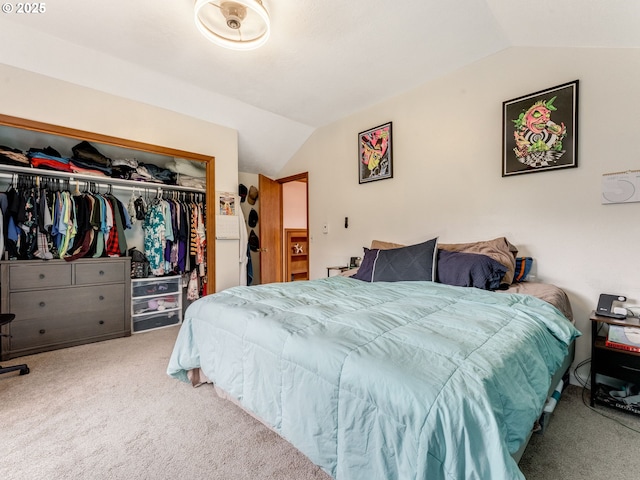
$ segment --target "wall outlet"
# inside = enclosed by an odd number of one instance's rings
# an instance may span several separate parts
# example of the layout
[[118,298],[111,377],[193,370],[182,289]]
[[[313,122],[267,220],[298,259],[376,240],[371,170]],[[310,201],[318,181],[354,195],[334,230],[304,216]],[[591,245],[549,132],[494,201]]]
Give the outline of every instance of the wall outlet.
[[328,234],[329,232],[329,228],[328,223],[324,223],[322,226],[322,233],[324,234]]

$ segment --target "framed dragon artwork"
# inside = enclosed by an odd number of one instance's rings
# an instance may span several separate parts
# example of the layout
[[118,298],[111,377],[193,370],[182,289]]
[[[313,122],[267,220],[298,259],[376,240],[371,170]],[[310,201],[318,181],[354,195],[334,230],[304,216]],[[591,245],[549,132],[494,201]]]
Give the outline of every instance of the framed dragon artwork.
[[503,102],[503,146],[502,177],[506,176],[578,167],[578,80],[570,82]]

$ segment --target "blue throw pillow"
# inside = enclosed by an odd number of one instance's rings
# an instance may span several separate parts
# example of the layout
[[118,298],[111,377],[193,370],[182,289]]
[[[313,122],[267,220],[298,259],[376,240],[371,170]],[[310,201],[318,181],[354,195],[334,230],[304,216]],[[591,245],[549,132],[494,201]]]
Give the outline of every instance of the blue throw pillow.
[[530,272],[532,265],[533,261],[533,257],[517,257],[515,260],[515,269],[513,282],[516,283],[525,281],[527,276]]
[[435,281],[435,267],[437,247],[437,238],[415,245],[391,249],[372,249],[364,248],[364,256],[360,266],[358,272],[350,277],[369,282],[385,281],[389,282],[402,281]]
[[437,237],[420,244],[385,250],[379,250],[373,266],[373,276],[372,281],[376,282],[381,281],[391,282],[400,281],[434,281],[435,279],[437,244]]
[[379,249],[369,249],[364,246],[364,254],[363,259],[358,270],[351,278],[355,278],[364,281],[368,282],[372,282],[373,276],[373,268],[378,255]]
[[481,254],[461,252],[453,252],[445,250],[438,250],[437,276],[438,282],[450,285],[468,287],[474,287],[487,290],[495,290],[500,288],[500,283],[507,270],[505,266],[493,259],[485,255]]

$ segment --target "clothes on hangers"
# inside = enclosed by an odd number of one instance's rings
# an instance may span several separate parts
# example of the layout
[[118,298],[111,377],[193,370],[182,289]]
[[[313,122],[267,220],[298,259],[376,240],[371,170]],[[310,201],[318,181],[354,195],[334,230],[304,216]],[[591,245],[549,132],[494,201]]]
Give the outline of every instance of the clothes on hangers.
[[93,258],[126,256],[128,249],[125,231],[131,229],[135,220],[142,217],[144,250],[150,262],[151,272],[154,276],[196,273],[198,294],[206,294],[206,237],[204,197],[200,194],[181,192],[158,192],[157,198],[145,201],[140,192],[136,199],[135,190],[126,206],[110,192],[99,194],[94,183],[87,181],[85,190],[81,192],[77,179],[74,193],[70,191],[69,180],[17,174],[7,191],[0,194],[0,256],[6,251],[6,258],[13,260],[47,259],[58,258],[72,261],[81,258]]
[[3,211],[3,239],[9,259],[17,260],[62,258],[69,261],[84,257],[126,256],[127,246],[124,232],[126,228],[131,228],[131,222],[122,203],[110,193],[104,195],[90,190],[81,193],[78,189],[73,195],[69,190],[68,183],[44,178],[43,185],[39,185],[40,177],[25,176],[18,175],[17,185],[11,185],[6,193],[6,211]]
[[143,224],[145,253],[149,259],[151,272],[157,276],[169,274],[182,274],[187,273],[194,269],[198,270],[198,276],[202,277],[206,276],[206,238],[204,222],[204,206],[202,202],[188,201],[175,195],[165,198],[157,197],[147,204]]
[[165,274],[164,265],[164,246],[166,242],[166,231],[165,218],[163,208],[158,200],[149,205],[145,215],[143,227],[144,231],[144,247],[145,253],[149,261],[151,273],[156,276],[160,276]]

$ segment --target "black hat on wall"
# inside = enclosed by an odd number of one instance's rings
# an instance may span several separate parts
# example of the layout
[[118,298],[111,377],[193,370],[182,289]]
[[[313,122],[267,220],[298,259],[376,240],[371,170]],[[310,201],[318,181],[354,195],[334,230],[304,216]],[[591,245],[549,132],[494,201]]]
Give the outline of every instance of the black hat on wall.
[[253,230],[250,231],[248,242],[251,250],[255,252],[259,250],[260,245],[259,238]]
[[252,228],[256,226],[258,222],[258,214],[255,209],[252,208],[249,214],[248,219],[248,226]]
[[241,203],[245,201],[248,191],[246,186],[242,184],[240,184],[239,187],[239,194]]

